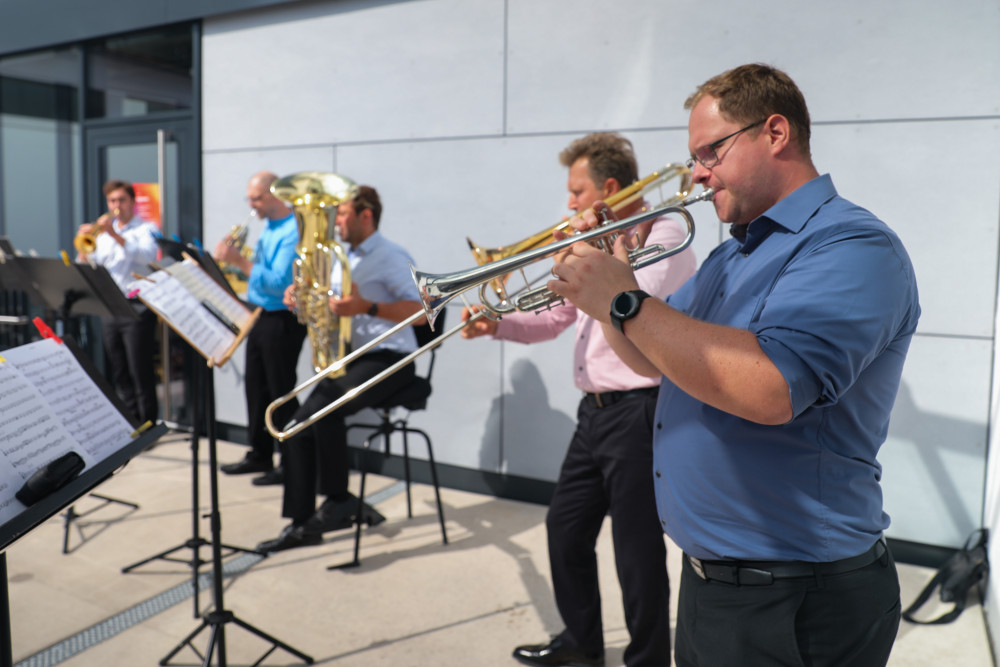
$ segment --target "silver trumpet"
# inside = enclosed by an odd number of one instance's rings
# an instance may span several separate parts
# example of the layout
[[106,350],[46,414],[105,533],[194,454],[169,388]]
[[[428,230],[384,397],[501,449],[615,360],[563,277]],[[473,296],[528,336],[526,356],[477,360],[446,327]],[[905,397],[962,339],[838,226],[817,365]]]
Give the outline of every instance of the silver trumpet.
[[[454,298],[475,287],[484,285],[511,272],[558,253],[576,242],[600,243],[604,238],[661,216],[677,214],[684,219],[687,229],[686,238],[670,249],[658,244],[642,247],[629,252],[629,264],[634,269],[639,269],[683,251],[693,242],[695,229],[693,219],[686,207],[701,201],[710,201],[714,195],[714,189],[706,188],[702,193],[687,198],[679,203],[653,208],[628,218],[599,225],[588,231],[572,235],[562,240],[467,270],[443,274],[431,274],[411,269],[428,322],[431,326],[441,309]],[[482,304],[491,316],[497,318],[516,311],[527,312],[551,307],[564,300],[544,287],[525,290],[508,300],[493,304]]]

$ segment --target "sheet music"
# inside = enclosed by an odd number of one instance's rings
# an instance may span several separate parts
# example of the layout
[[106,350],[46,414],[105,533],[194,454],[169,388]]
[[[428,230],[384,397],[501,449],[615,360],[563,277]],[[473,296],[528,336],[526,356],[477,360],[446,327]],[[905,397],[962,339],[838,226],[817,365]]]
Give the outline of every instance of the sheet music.
[[194,261],[187,260],[170,265],[165,270],[177,279],[198,301],[209,301],[241,329],[244,328],[251,315],[250,311],[238,300],[234,298]]
[[94,382],[67,347],[49,338],[19,347],[4,353],[5,357],[16,365],[26,378],[44,397],[62,423],[96,461],[102,460],[130,442],[134,430],[129,422]]
[[179,333],[206,358],[215,360],[222,357],[235,340],[236,335],[206,309],[198,298],[179,280],[162,269],[134,284],[138,291],[137,297],[162,317]]
[[0,445],[0,525],[27,509],[15,496],[25,481],[39,468],[71,450],[77,450],[89,468],[95,461],[94,457],[81,446],[61,421],[56,412],[13,359],[17,350],[8,350],[1,355],[7,360],[0,362]]

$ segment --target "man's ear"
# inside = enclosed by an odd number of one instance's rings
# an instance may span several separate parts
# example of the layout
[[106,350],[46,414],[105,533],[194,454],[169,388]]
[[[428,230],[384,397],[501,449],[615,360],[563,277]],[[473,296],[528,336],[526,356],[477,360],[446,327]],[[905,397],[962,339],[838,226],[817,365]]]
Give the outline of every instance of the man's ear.
[[602,191],[601,199],[606,199],[611,195],[622,189],[616,178],[610,177],[603,182]]
[[769,138],[773,153],[779,153],[792,143],[790,124],[786,117],[780,114],[773,114],[765,121],[763,131],[767,133]]

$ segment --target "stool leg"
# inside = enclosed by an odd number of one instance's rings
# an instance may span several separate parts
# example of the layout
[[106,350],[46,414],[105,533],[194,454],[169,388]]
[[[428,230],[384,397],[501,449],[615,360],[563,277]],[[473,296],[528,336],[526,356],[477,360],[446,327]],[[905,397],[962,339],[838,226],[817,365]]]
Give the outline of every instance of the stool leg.
[[406,485],[408,518],[412,518],[412,504],[410,487],[411,483],[410,461],[408,443],[408,432],[410,429],[405,425],[398,429],[402,431],[403,439],[404,461],[404,466]]

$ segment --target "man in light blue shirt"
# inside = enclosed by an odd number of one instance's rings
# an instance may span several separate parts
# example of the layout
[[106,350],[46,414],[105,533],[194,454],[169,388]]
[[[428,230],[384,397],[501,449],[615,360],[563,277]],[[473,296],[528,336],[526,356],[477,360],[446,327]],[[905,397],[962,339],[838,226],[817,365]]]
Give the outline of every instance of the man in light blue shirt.
[[[258,306],[264,309],[247,337],[246,346],[244,386],[247,404],[249,451],[243,460],[219,466],[225,474],[265,473],[253,479],[255,485],[281,484],[283,477],[282,465],[273,466],[275,441],[264,425],[266,408],[273,401],[289,392],[296,385],[296,368],[306,329],[282,302],[285,289],[291,284],[299,237],[298,223],[290,208],[269,190],[277,175],[263,171],[252,176],[247,187],[247,200],[256,216],[266,221],[251,259],[243,256],[240,249],[225,239],[218,243],[213,253],[216,260],[237,268],[248,277],[246,298],[252,307]],[[294,399],[280,407],[275,416],[279,423],[290,418],[299,404]]]
[[[262,542],[256,547],[259,551],[270,552],[322,543],[322,533],[348,526],[357,506],[347,490],[349,467],[345,417],[385,400],[414,379],[413,365],[409,364],[295,436],[283,443],[284,488],[282,515],[292,521],[277,538]],[[422,309],[409,267],[414,263],[407,250],[383,236],[378,230],[382,208],[378,193],[371,187],[362,185],[353,200],[339,204],[336,223],[341,240],[349,246],[348,256],[353,284],[345,296],[330,297],[329,304],[333,315],[351,317],[352,345],[358,348]],[[323,379],[293,415],[292,422],[301,422],[353,389],[391,366],[416,349],[416,339],[412,329],[408,328],[389,338],[351,363],[341,377]],[[341,277],[343,269],[337,263],[332,270],[331,287],[337,294],[344,294]],[[286,304],[294,308],[294,291],[290,288],[286,293]],[[316,508],[316,492],[327,496],[322,504]]]
[[744,65],[708,80],[688,100],[690,165],[695,181],[712,190],[718,219],[731,224],[733,238],[718,246],[688,283],[663,302],[640,293],[620,247],[614,257],[575,243],[548,286],[603,322],[617,353],[637,372],[662,376],[654,433],[654,474],[659,515],[665,530],[684,551],[674,660],[682,667],[741,664],[886,665],[898,627],[900,610],[898,578],[882,534],[890,521],[882,508],[878,450],[884,440],[906,353],[920,314],[914,270],[898,237],[871,213],[839,197],[829,176],[819,176],[809,153],[809,114],[799,89],[784,73],[764,65]]

